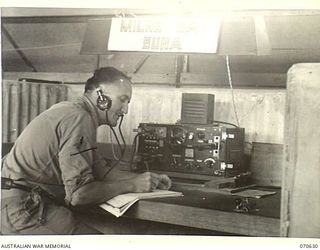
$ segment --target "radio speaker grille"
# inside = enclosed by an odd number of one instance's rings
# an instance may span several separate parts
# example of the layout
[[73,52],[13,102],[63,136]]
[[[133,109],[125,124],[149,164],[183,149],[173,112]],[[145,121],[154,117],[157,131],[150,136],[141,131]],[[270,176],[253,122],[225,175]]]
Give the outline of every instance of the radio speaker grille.
[[213,123],[214,117],[214,95],[210,94],[187,93],[183,93],[182,96],[181,122],[184,123],[189,124],[187,123],[194,124],[209,124]]

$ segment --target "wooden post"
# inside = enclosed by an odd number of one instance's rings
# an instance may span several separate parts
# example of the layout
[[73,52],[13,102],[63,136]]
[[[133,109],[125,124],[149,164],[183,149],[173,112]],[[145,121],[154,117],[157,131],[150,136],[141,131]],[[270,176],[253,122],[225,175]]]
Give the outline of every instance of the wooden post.
[[268,33],[266,26],[265,20],[264,16],[254,16],[255,32],[256,41],[257,49],[257,55],[270,55],[271,53],[271,48],[270,41]]
[[11,87],[10,104],[10,110],[9,117],[10,121],[9,136],[9,142],[11,142],[15,141],[18,136],[20,132],[20,127],[19,125],[21,110],[20,111],[21,105],[21,87],[19,83],[13,83]]
[[184,66],[183,65],[184,61],[184,57],[182,55],[178,55],[176,56],[175,67],[176,83],[176,87],[180,87],[181,79],[180,81],[182,71]]
[[10,111],[11,113],[10,106],[10,99],[12,83],[11,81],[7,81],[2,83],[2,142],[9,142],[10,140],[10,131],[9,133],[10,127]]
[[293,65],[288,73],[287,90],[287,99],[285,117],[285,126],[284,147],[283,170],[281,217],[281,236],[296,237],[320,237],[320,156],[320,97],[320,63],[306,63]]

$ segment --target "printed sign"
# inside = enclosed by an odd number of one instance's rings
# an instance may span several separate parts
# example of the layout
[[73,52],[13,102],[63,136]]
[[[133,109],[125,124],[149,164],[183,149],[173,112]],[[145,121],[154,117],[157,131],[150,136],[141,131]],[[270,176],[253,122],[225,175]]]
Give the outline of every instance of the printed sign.
[[115,51],[134,51],[157,52],[174,52],[197,53],[216,53],[217,51],[220,26],[220,22],[219,18],[213,17],[152,17],[127,18],[113,18],[111,26],[108,44],[108,50]]

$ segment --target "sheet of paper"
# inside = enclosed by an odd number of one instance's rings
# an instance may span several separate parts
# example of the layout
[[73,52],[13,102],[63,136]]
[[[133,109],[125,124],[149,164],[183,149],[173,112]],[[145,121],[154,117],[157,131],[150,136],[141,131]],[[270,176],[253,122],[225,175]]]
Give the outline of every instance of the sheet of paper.
[[183,195],[181,193],[172,191],[164,190],[153,190],[152,192],[138,193],[128,193],[120,195],[117,196],[107,201],[106,203],[114,207],[120,208],[126,204],[135,200],[153,198],[166,197]]
[[128,193],[119,195],[111,199],[104,203],[100,204],[100,207],[109,212],[117,217],[119,217],[125,213],[134,203],[141,199],[146,199],[164,197],[169,197],[182,196],[184,195],[180,192],[171,191],[165,190],[153,190],[155,191],[144,193]]
[[248,189],[246,190],[231,194],[233,195],[242,196],[240,197],[245,197],[258,198],[258,199],[264,196],[273,195],[277,193],[273,191],[254,190],[252,189]]

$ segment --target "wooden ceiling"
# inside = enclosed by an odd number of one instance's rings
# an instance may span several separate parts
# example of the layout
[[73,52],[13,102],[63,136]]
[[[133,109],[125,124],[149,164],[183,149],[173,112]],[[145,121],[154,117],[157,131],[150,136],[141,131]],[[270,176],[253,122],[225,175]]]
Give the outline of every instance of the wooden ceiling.
[[[251,11],[235,11],[227,16],[220,12],[211,12],[212,15],[221,15],[223,19],[222,32],[219,44],[219,53],[215,55],[203,54],[189,54],[189,71],[196,73],[225,73],[225,56],[229,55],[230,62],[233,72],[244,73],[286,73],[293,64],[305,62],[320,62],[320,10],[307,10]],[[6,72],[15,71],[31,71],[50,72],[91,72],[97,65],[97,56],[81,53],[81,45],[85,36],[88,20],[95,18],[110,18],[120,14],[135,15],[149,15],[153,14],[160,15],[167,14],[163,11],[126,9],[48,9],[26,8],[3,8],[2,13],[2,70]],[[114,65],[130,72],[145,55],[142,53],[106,52],[98,58],[100,64]],[[174,73],[174,54],[161,54],[153,53],[140,70],[147,73]],[[256,16],[262,17],[265,26],[257,26]],[[270,47],[267,53],[264,49],[266,45]],[[19,47],[23,56],[19,52],[15,47]],[[261,43],[258,38],[263,38]]]

